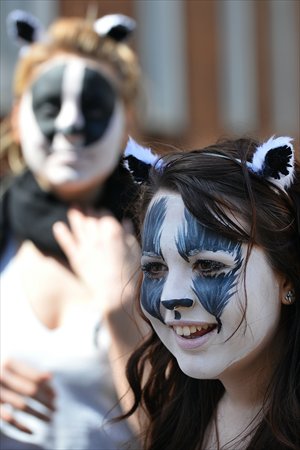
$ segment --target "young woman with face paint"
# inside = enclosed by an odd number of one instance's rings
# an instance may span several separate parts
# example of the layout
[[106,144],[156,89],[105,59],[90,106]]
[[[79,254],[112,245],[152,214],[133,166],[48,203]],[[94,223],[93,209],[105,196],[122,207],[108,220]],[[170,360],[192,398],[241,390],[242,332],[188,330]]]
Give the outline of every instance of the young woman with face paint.
[[[46,32],[39,29],[35,19],[19,11],[9,18],[26,43],[17,65],[15,75],[15,104],[6,133],[7,154],[2,147],[1,157],[11,166],[23,168],[18,176],[9,178],[8,186],[2,199],[4,213],[1,222],[1,366],[0,391],[1,413],[1,449],[31,449],[117,449],[133,437],[133,431],[127,423],[110,426],[102,425],[111,415],[120,414],[115,408],[118,396],[124,393],[122,379],[124,359],[140,338],[126,309],[128,300],[132,300],[132,283],[122,290],[131,273],[121,273],[120,263],[125,256],[131,265],[139,253],[132,237],[122,229],[120,222],[130,216],[129,205],[137,192],[128,170],[123,167],[122,150],[130,127],[139,85],[139,68],[135,55],[124,40],[134,26],[132,19],[124,16],[108,16],[93,23],[77,18],[58,19]],[[102,282],[107,266],[115,270],[106,291],[102,289]],[[97,268],[86,256],[91,249],[100,255]],[[115,245],[111,253],[106,244],[112,240]],[[54,233],[51,228],[59,221]],[[111,364],[117,360],[118,367]]]
[[150,179],[144,183],[141,207],[141,235],[143,280],[141,284],[140,301],[142,313],[152,328],[149,338],[132,354],[127,367],[128,378],[136,401],[128,415],[142,407],[148,416],[149,423],[144,436],[144,448],[148,450],[173,450],[177,449],[202,450],[279,450],[300,448],[300,182],[299,153],[295,156],[290,138],[270,138],[263,146],[250,139],[224,141],[200,150],[168,155],[158,160],[150,172]]

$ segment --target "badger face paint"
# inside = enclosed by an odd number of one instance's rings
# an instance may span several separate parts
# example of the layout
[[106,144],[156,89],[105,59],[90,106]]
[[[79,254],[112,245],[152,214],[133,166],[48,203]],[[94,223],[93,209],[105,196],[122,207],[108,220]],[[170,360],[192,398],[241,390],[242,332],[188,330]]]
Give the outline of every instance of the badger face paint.
[[187,375],[202,379],[220,378],[230,371],[252,362],[254,358],[261,357],[276,332],[280,316],[280,282],[271,269],[262,250],[255,248],[251,251],[244,278],[245,258],[247,249],[245,245],[231,240],[204,227],[195,219],[185,207],[180,195],[161,190],[153,199],[148,209],[143,230],[142,249],[142,267],[144,274],[141,293],[141,306],[163,343],[176,358],[180,367]]
[[115,88],[109,80],[106,72],[102,70],[100,66],[86,59],[67,55],[55,58],[41,67],[40,71],[30,87],[21,100],[20,109],[20,132],[21,144],[26,163],[35,175],[47,181],[52,186],[87,184],[96,180],[105,179],[113,170],[120,156],[120,148],[125,130],[123,106],[118,98]]

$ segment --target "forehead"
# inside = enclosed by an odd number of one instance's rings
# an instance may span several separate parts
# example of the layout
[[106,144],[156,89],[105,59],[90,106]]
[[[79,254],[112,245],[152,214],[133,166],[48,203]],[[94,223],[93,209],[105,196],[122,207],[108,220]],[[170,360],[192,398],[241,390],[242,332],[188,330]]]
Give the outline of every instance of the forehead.
[[184,213],[185,207],[182,198],[179,194],[163,190],[160,190],[152,199],[149,205],[145,219],[144,228],[151,222],[151,229],[147,231],[155,232],[158,227],[168,226],[170,232],[173,227],[174,231],[184,219]]
[[160,254],[164,246],[168,247],[175,246],[180,255],[185,259],[195,253],[208,250],[215,252],[220,250],[231,253],[235,252],[236,243],[224,236],[202,225],[185,207],[184,203],[180,194],[164,191],[159,191],[153,198],[149,206],[145,220],[143,232],[143,248],[145,252]]
[[78,79],[82,81],[78,87],[82,89],[85,83],[87,90],[100,89],[102,84],[112,87],[115,85],[114,74],[110,67],[105,64],[95,62],[87,58],[72,56],[74,55],[60,55],[53,58],[40,66],[34,73],[30,87],[35,93],[39,93],[39,90],[47,89],[48,91],[61,89],[63,84],[63,78],[69,76],[70,80],[74,85]]

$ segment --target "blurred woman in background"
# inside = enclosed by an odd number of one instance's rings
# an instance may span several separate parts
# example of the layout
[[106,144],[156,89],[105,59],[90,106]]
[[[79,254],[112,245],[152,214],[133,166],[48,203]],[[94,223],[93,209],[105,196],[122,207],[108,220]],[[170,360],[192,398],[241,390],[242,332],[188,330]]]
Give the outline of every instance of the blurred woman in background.
[[[6,188],[2,198],[1,247],[1,449],[81,449],[118,449],[133,438],[134,432],[128,423],[105,427],[104,422],[111,413],[119,413],[115,406],[119,397],[124,394],[123,369],[128,354],[140,338],[139,330],[135,327],[129,312],[133,286],[132,271],[121,274],[120,262],[125,254],[131,268],[140,252],[135,241],[119,222],[131,215],[129,206],[137,191],[128,172],[122,164],[122,149],[133,124],[135,104],[139,88],[140,72],[136,56],[125,41],[134,27],[132,19],[121,15],[105,16],[94,23],[78,18],[62,18],[54,22],[47,31],[42,29],[35,18],[17,10],[9,19],[18,37],[26,43],[16,67],[14,78],[14,105],[11,115],[2,125],[1,159],[6,168]],[[85,227],[85,249],[101,245],[100,265],[93,269],[97,281],[92,288],[85,276],[90,276],[88,259],[77,271],[73,260],[72,267],[53,234],[53,224],[58,221],[69,224],[79,243]],[[101,276],[111,264],[115,270],[109,292],[102,289]],[[111,234],[119,245],[113,254],[105,244]],[[99,214],[105,217],[99,221]]]

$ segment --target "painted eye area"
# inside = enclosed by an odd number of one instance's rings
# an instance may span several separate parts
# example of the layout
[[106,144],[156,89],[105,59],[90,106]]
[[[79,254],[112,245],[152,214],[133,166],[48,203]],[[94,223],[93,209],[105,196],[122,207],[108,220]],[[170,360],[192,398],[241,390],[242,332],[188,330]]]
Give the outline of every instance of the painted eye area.
[[206,259],[198,259],[193,265],[193,270],[200,274],[202,276],[207,277],[211,276],[215,276],[222,272],[226,269],[227,266],[223,263],[219,261],[212,260]]
[[141,268],[143,272],[145,277],[151,279],[160,279],[166,276],[168,269],[166,265],[162,263],[158,262],[148,262],[144,264],[142,264]]
[[54,118],[59,114],[60,108],[61,107],[60,100],[56,98],[47,98],[49,99],[45,99],[41,102],[34,102],[33,105],[35,112],[42,118]]

